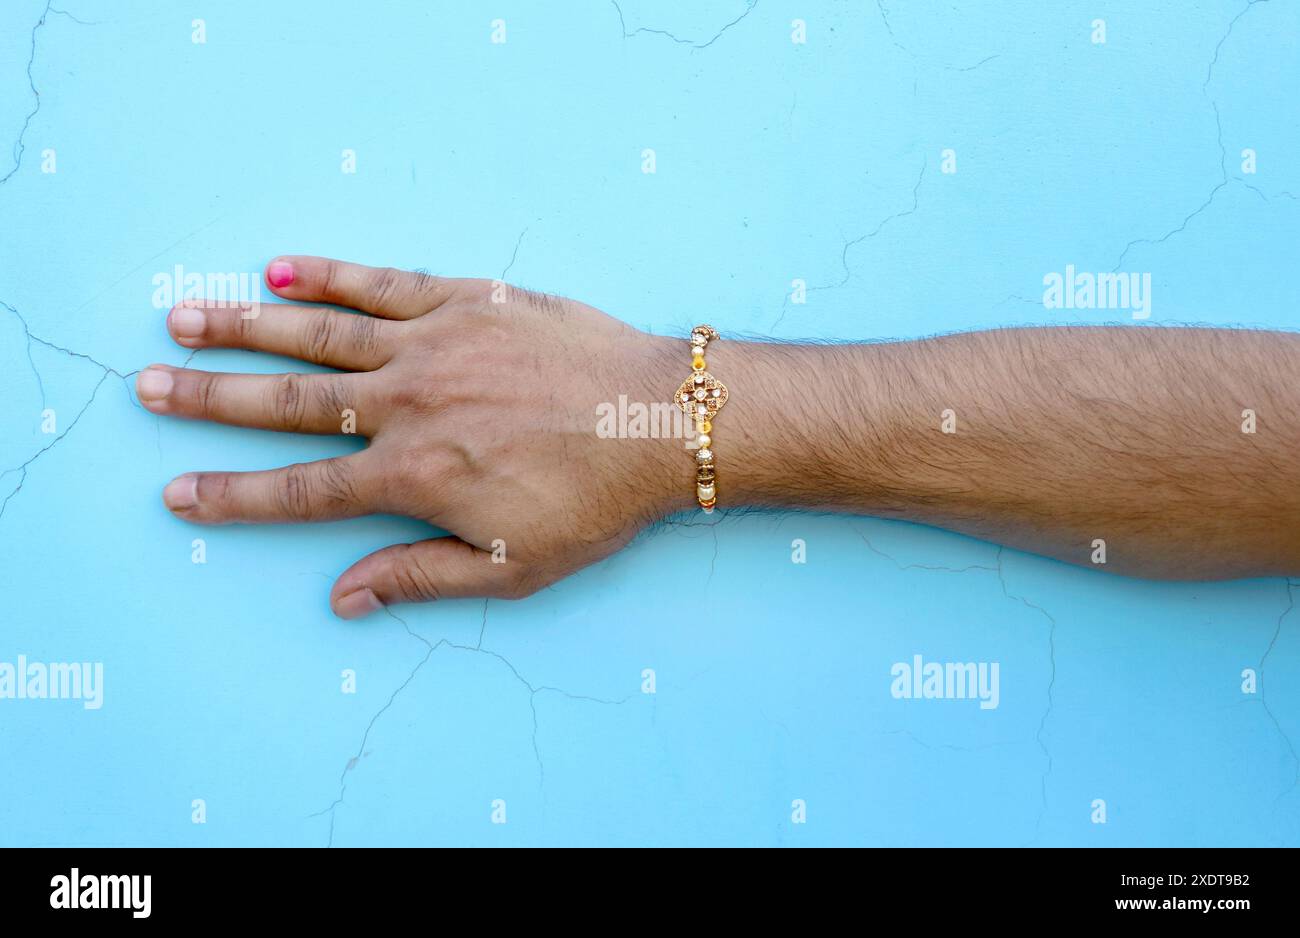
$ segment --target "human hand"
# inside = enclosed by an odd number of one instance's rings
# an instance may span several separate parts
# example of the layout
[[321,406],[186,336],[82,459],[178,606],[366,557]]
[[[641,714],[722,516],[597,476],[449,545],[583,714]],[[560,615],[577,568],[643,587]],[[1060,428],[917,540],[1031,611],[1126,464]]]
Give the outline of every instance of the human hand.
[[[330,434],[343,432],[349,411],[369,446],[353,454],[261,472],[208,471],[183,474],[164,488],[163,501],[176,516],[198,523],[325,521],[381,512],[416,517],[453,535],[385,548],[360,560],[340,576],[331,593],[331,606],[343,618],[356,618],[393,603],[471,596],[521,598],[623,547],[647,523],[693,502],[693,464],[680,439],[602,439],[596,433],[597,405],[627,394],[630,401],[665,401],[690,367],[684,342],[648,335],[578,302],[524,291],[489,280],[453,279],[293,255],[268,264],[266,283],[285,300],[334,304],[359,312],[281,304],[232,304],[190,299],[170,311],[166,326],[177,343],[187,348],[243,348],[289,356],[342,370],[334,374],[223,374],[153,364],[136,378],[139,401],[153,413],[282,431]],[[505,562],[493,562],[494,549],[503,546]]]

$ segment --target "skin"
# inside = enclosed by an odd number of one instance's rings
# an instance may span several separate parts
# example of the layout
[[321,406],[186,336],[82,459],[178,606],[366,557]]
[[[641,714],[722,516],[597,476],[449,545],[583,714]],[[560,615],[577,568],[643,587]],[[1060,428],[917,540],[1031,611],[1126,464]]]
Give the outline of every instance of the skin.
[[[339,369],[332,374],[221,374],[154,364],[136,379],[139,400],[154,413],[291,432],[340,433],[348,410],[370,445],[354,454],[266,472],[188,472],[165,487],[163,500],[174,515],[199,524],[326,521],[375,513],[408,514],[453,535],[385,548],[358,561],[334,584],[330,605],[340,617],[355,618],[395,603],[458,597],[522,598],[621,548],[642,528],[674,512],[694,509],[694,461],[682,438],[610,439],[597,434],[598,405],[618,401],[665,402],[691,371],[688,342],[646,334],[581,303],[476,280],[449,278],[291,255],[267,265],[267,286],[287,302],[243,307],[191,300],[168,313],[168,332],[184,348],[245,348],[280,354]],[[1300,573],[1300,391],[1300,335],[1239,330],[1093,327],[996,330],[889,344],[808,345],[715,341],[707,348],[708,370],[729,386],[731,398],[714,422],[719,504],[841,511],[915,520],[1112,572],[1179,580]],[[1258,415],[1254,434],[1241,431],[1246,408]],[[943,411],[953,411],[956,433],[940,430]],[[1106,541],[1106,565],[1094,563],[1096,539]],[[492,563],[493,544],[506,543],[507,562]]]

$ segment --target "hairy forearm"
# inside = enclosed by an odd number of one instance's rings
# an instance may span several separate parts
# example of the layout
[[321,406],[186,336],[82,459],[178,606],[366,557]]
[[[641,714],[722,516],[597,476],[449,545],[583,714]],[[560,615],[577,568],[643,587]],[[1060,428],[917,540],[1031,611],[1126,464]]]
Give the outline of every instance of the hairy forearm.
[[[1077,563],[1133,575],[1178,578],[1214,578],[1300,573],[1300,336],[1283,333],[1182,328],[1099,327],[994,330],[899,343],[797,346],[723,341],[710,351],[710,369],[732,387],[732,400],[716,427],[721,503],[847,511],[924,522]],[[1104,542],[1105,565],[1098,564],[1098,542]]]

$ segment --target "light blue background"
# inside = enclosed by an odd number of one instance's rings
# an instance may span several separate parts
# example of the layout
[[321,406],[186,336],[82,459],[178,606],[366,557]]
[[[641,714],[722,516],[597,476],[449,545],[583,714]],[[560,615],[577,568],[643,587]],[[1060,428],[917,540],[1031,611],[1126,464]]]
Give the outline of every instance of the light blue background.
[[[106,704],[0,700],[0,844],[721,844],[1300,844],[1300,626],[1286,581],[1169,585],[1114,578],[921,527],[863,519],[772,513],[691,517],[652,531],[616,556],[522,603],[457,601],[344,624],[326,606],[331,579],[367,551],[428,533],[412,522],[382,518],[311,527],[195,529],[167,515],[160,487],[186,469],[258,469],[343,451],[350,443],[162,420],[139,408],[122,376],[153,361],[182,362],[151,301],[158,272],[255,272],[277,252],[309,253],[493,278],[580,298],[644,328],[679,334],[701,319],[732,333],[876,339],[1018,323],[1100,322],[1116,313],[1049,312],[1040,304],[1042,275],[1065,268],[1151,272],[1154,322],[1296,325],[1300,53],[1297,3],[859,2],[573,3],[157,4],[67,0],[44,17],[44,0],[5,0],[0,19],[0,174],[0,269],[0,468],[0,565],[4,578],[0,660],[103,661]],[[1000,662],[1002,705],[892,699],[889,666],[912,659]],[[202,352],[195,366],[270,371],[286,363],[242,353]],[[1241,671],[1263,666],[1261,694],[1242,694]],[[786,300],[796,277],[813,287],[803,306]],[[43,407],[57,411],[58,435],[40,433]],[[207,538],[207,564],[191,564],[191,540]],[[1240,152],[1257,150],[1258,174],[1242,175]],[[357,671],[358,693],[340,693],[341,670]],[[191,18],[206,18],[207,43],[191,42]],[[1107,824],[1090,823],[1093,798],[1107,802]],[[508,824],[491,824],[492,801],[506,800]],[[194,798],[207,801],[207,824],[190,823]],[[791,43],[793,19],[807,21],[807,44]],[[644,668],[657,672],[657,694],[640,692]],[[956,150],[957,173],[939,171],[944,148]],[[357,173],[340,172],[342,150],[356,150]],[[793,539],[807,542],[807,564],[791,563]],[[807,824],[791,824],[793,800],[807,802]],[[43,150],[57,151],[57,173],[41,173]],[[506,20],[506,43],[489,41],[495,18]],[[656,151],[657,173],[641,172],[645,148]],[[1090,41],[1096,18],[1106,20],[1106,44]]]

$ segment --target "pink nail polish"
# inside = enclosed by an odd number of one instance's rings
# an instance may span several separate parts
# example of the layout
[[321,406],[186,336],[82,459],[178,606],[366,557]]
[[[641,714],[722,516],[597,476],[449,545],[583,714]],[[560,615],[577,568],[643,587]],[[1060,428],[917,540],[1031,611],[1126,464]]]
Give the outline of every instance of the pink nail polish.
[[277,261],[270,264],[267,269],[267,280],[272,287],[283,288],[293,283],[295,278],[293,267],[289,262]]

